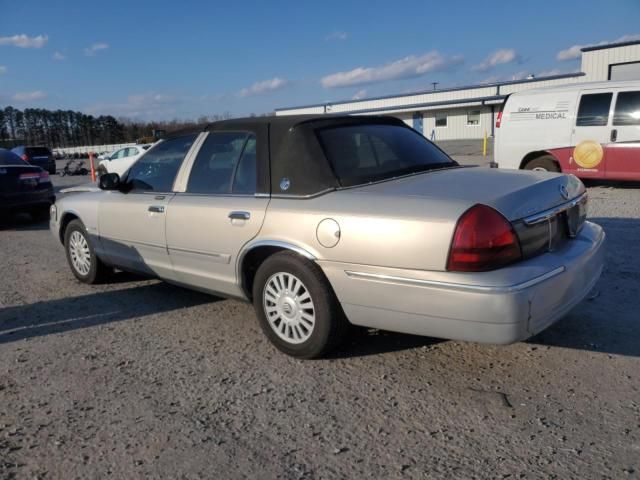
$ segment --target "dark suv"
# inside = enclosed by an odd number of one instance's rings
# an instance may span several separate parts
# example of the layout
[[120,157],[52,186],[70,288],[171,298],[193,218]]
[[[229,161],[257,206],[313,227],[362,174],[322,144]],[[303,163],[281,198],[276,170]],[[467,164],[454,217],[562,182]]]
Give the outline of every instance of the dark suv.
[[51,174],[56,174],[56,164],[54,156],[49,148],[41,146],[20,146],[12,149],[12,151],[22,158],[25,161],[32,165],[39,166]]

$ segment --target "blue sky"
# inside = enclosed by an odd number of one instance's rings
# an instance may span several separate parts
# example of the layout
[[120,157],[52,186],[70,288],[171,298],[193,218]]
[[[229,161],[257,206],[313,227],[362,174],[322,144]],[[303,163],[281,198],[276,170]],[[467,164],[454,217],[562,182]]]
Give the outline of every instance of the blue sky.
[[234,116],[268,112],[281,107],[407,92],[432,88],[430,82],[439,82],[439,88],[523,77],[531,73],[539,75],[579,71],[578,46],[640,37],[640,4],[639,0],[502,2],[382,1],[209,1],[151,2],[111,0],[107,2],[0,0],[0,106],[59,108],[146,119],[194,118],[228,111]]

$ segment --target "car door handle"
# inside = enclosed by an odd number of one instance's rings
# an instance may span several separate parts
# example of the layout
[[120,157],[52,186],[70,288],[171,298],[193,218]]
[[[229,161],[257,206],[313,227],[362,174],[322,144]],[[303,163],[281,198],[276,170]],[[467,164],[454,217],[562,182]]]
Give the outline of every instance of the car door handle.
[[250,218],[250,213],[245,211],[233,211],[228,214],[229,219],[235,220],[233,219],[245,220],[249,220]]
[[148,211],[150,212],[157,213],[164,213],[166,207],[162,206],[153,205],[148,207]]
[[617,140],[617,129],[612,129],[611,132],[610,137],[610,141],[612,142],[616,142]]

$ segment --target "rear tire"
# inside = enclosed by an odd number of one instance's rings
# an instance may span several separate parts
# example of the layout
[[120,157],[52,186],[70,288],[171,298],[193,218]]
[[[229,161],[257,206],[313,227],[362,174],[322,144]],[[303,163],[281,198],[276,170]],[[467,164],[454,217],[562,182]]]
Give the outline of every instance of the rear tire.
[[256,272],[253,287],[253,303],[261,328],[273,345],[281,351],[296,358],[307,359],[321,357],[340,344],[348,332],[349,324],[332,289],[321,270],[315,263],[292,252],[281,252],[273,255],[265,260]]
[[69,222],[64,235],[64,243],[67,259],[73,274],[83,283],[92,284],[100,283],[105,280],[112,269],[103,263],[96,255],[87,232],[83,224],[78,218]]
[[561,172],[558,164],[554,157],[550,155],[545,155],[536,158],[528,162],[523,168],[527,170],[541,171],[556,172]]

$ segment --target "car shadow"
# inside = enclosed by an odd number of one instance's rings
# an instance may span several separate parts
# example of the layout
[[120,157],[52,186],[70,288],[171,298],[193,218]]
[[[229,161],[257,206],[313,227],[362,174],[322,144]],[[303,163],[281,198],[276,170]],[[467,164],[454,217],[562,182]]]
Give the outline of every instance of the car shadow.
[[353,327],[348,339],[337,349],[329,354],[326,358],[333,359],[342,359],[368,356],[401,351],[419,348],[427,348],[448,341],[431,337],[420,336],[367,328],[361,327]]
[[[221,300],[221,298],[167,284],[163,282],[110,291],[103,291],[80,296],[49,300],[18,306],[0,308],[0,344],[107,324],[160,313],[164,313]],[[122,274],[122,280],[131,279],[131,274]]]
[[605,263],[603,274],[589,297],[566,316],[553,326],[528,340],[529,343],[620,355],[640,357],[640,219],[598,217],[588,219],[604,227],[607,237]]

